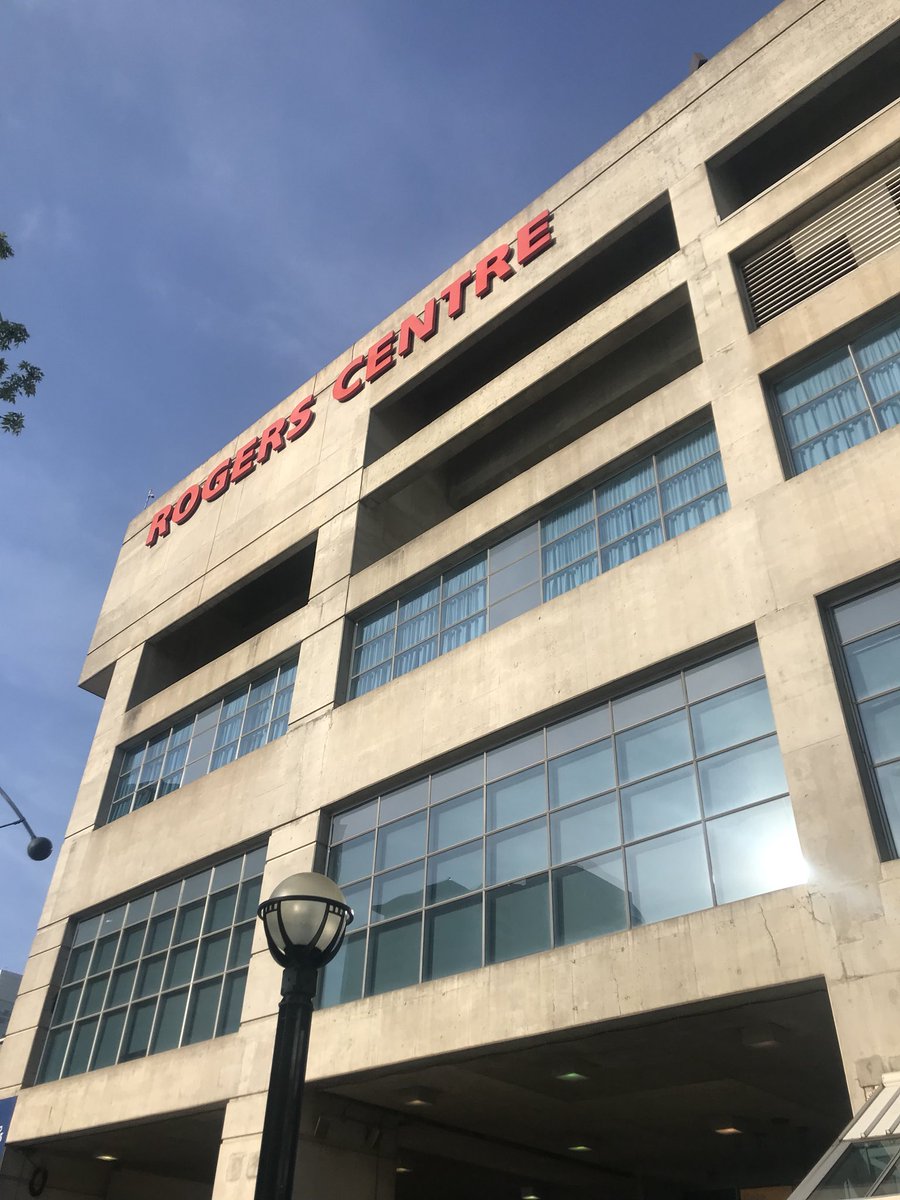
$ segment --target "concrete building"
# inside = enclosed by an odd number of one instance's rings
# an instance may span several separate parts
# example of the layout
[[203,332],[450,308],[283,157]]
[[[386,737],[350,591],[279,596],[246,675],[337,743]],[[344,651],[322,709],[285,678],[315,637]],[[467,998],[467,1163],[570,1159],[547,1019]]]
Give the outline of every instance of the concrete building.
[[297,870],[328,869],[357,912],[314,1019],[297,1195],[362,1200],[735,1196],[780,1200],[900,1062],[900,12],[900,0],[786,1],[130,524],[80,680],[104,699],[101,719],[0,1058],[0,1095],[17,1094],[3,1196],[26,1197],[35,1164],[48,1170],[46,1197],[252,1197],[278,997],[278,974],[252,918],[257,897]]

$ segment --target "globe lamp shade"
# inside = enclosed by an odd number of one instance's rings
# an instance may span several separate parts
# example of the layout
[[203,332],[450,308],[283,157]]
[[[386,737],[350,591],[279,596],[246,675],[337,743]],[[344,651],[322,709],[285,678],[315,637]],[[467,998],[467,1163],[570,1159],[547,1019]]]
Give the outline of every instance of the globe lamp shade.
[[277,886],[270,898],[259,906],[258,915],[263,923],[270,952],[280,966],[307,966],[318,968],[334,958],[340,948],[347,926],[352,922],[353,914],[340,889],[332,880],[318,873],[308,872],[290,876]]
[[27,855],[33,860],[38,861],[42,861],[49,857],[52,852],[52,843],[45,837],[35,835],[31,837],[27,847]]

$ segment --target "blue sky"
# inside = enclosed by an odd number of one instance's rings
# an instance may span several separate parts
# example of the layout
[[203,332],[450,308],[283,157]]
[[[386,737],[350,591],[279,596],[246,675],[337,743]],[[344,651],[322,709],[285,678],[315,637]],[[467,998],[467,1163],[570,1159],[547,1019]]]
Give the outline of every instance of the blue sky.
[[[0,221],[17,255],[0,267],[0,313],[29,326],[27,357],[46,371],[21,438],[0,437],[0,782],[43,833],[61,840],[101,704],[75,685],[125,526],[153,492],[165,491],[681,81],[695,49],[711,56],[771,8],[770,0],[637,0],[623,5],[591,0],[460,0],[442,4],[395,0],[262,0],[154,0],[6,0],[0,20]],[[0,832],[0,968],[22,970],[54,862],[31,864],[19,829]]]

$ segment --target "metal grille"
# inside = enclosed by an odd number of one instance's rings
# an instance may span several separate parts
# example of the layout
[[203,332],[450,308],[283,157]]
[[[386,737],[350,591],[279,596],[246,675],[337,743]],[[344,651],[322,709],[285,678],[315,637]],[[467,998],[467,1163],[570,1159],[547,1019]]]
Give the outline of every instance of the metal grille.
[[898,164],[744,263],[741,269],[756,326],[762,325],[871,259],[900,243],[900,168]]

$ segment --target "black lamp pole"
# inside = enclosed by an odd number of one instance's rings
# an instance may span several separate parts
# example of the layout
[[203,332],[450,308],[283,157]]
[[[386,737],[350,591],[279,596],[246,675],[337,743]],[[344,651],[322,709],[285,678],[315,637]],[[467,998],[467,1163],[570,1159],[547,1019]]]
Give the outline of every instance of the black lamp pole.
[[21,811],[2,787],[0,787],[0,798],[4,799],[16,817],[16,820],[0,825],[0,829],[20,824],[24,826],[30,837],[26,853],[32,859],[38,861],[45,860],[52,852],[52,844],[48,838],[37,835]]
[[270,953],[284,969],[257,1176],[255,1200],[292,1200],[313,1004],[319,968],[336,956],[353,915],[337,885],[322,875],[307,873],[290,877],[277,887],[271,899],[260,905],[257,914],[263,922]]

